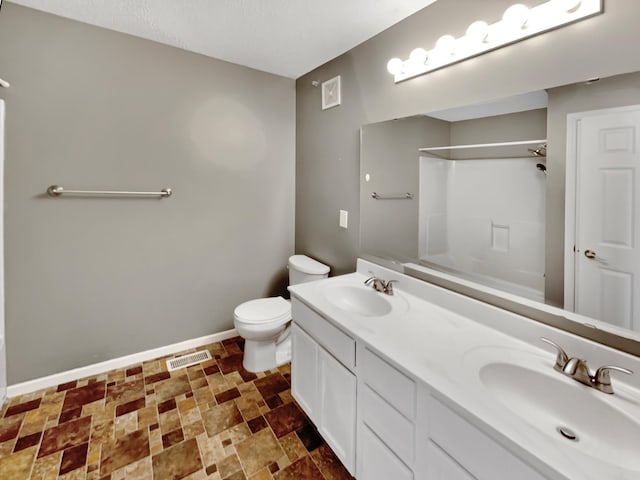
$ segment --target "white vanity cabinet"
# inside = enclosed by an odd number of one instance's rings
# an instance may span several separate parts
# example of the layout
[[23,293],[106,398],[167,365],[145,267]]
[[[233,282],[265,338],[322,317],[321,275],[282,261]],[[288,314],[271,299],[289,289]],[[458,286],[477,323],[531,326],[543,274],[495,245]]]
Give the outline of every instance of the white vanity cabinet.
[[536,480],[549,480],[452,408],[451,404],[425,383],[407,371],[387,360],[384,352],[375,350],[365,342],[354,338],[301,302],[293,298],[292,394],[350,473],[360,480]]
[[292,304],[292,314],[294,321],[292,329],[292,393],[297,402],[317,427],[320,433],[346,468],[351,474],[355,473],[356,388],[356,377],[353,371],[355,367],[355,340],[302,303],[294,300]]
[[427,389],[423,388],[420,392],[419,407],[421,414],[418,423],[417,448],[424,452],[416,466],[416,477],[431,480],[511,480],[546,480],[548,479],[505,448],[430,393]]

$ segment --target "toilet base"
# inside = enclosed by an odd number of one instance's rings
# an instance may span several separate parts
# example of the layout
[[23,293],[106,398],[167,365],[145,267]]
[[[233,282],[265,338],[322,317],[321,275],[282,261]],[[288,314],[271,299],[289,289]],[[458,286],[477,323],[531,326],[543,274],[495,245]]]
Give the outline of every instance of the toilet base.
[[291,361],[291,338],[287,331],[287,336],[281,336],[282,340],[277,343],[272,340],[268,341],[245,340],[243,364],[244,369],[253,373],[261,372],[275,368]]

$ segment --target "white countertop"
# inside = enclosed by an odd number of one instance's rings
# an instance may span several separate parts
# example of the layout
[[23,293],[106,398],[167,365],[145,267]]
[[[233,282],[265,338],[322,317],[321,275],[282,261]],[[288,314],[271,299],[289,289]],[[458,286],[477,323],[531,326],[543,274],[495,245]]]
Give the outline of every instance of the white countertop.
[[[401,370],[420,381],[454,406],[462,414],[499,442],[552,479],[589,480],[639,480],[640,472],[615,466],[580,452],[580,444],[573,444],[560,438],[556,440],[507,410],[481,383],[477,374],[477,361],[483,356],[502,355],[494,361],[507,359],[529,361],[552,371],[556,354],[538,340],[540,336],[549,337],[564,347],[570,355],[587,359],[592,369],[600,365],[615,364],[640,372],[639,359],[458,294],[359,259],[357,271],[366,273],[354,273],[289,287],[292,295],[382,356]],[[379,317],[367,317],[346,312],[328,301],[325,292],[327,285],[362,285],[370,270],[383,279],[400,279],[394,286],[396,294],[389,299],[396,304],[392,313]],[[640,419],[640,391],[612,375],[616,394],[610,396],[584,386],[585,395],[606,395],[606,401],[621,408],[636,419]],[[561,381],[574,382],[558,373]],[[640,448],[640,442],[632,447]]]

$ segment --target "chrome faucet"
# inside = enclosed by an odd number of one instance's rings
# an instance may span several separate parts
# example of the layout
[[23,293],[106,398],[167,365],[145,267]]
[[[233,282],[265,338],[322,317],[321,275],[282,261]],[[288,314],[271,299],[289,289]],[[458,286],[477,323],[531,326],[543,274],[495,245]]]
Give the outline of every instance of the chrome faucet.
[[614,366],[603,366],[597,369],[593,375],[590,372],[586,360],[580,359],[576,357],[570,358],[560,346],[554,342],[546,338],[542,337],[542,341],[556,348],[557,354],[554,369],[585,385],[596,389],[607,394],[614,394],[611,382],[610,371],[615,371],[627,374],[634,374],[631,370],[622,367]]
[[394,295],[393,287],[392,283],[398,280],[389,280],[387,281],[377,278],[373,272],[369,272],[372,276],[365,280],[364,285],[371,285],[374,290],[384,293],[388,295]]

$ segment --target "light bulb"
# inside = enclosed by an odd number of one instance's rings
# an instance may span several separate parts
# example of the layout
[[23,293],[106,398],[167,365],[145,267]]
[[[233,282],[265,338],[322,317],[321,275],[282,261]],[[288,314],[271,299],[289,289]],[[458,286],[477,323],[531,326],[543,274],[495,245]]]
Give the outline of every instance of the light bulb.
[[467,28],[466,33],[466,37],[472,41],[479,43],[485,42],[488,36],[489,28],[488,24],[483,21],[475,21]]
[[455,48],[456,40],[453,36],[449,35],[442,35],[437,41],[435,47],[440,53],[447,54],[453,54],[454,48]]
[[409,59],[413,65],[424,65],[428,58],[428,54],[426,50],[422,48],[415,48],[410,54]]
[[404,62],[399,58],[393,58],[388,61],[387,65],[387,69],[390,74],[395,75],[402,73],[404,65]]
[[554,6],[559,13],[571,13],[578,9],[583,1],[580,0],[554,0]]
[[529,17],[529,8],[522,4],[514,4],[505,11],[503,15],[503,21],[507,24],[515,28],[520,29],[524,27]]

